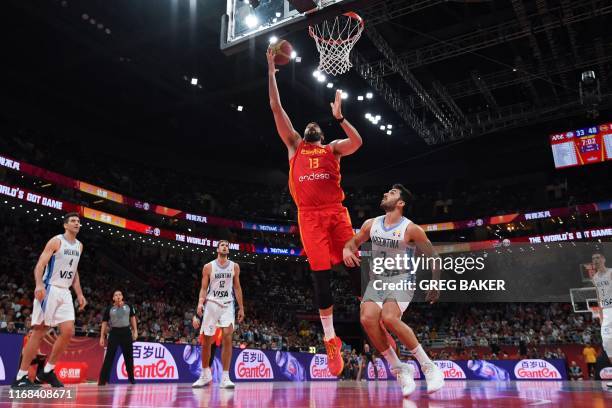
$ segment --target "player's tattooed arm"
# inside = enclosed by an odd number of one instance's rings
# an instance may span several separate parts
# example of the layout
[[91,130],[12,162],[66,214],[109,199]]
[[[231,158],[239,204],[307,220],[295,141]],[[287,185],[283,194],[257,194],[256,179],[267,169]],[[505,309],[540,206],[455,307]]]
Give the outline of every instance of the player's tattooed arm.
[[344,262],[347,267],[354,267],[360,265],[360,259],[356,254],[359,248],[362,244],[370,239],[370,231],[372,226],[373,220],[368,218],[364,223],[358,233],[352,237],[349,241],[347,241],[343,250],[343,256]]

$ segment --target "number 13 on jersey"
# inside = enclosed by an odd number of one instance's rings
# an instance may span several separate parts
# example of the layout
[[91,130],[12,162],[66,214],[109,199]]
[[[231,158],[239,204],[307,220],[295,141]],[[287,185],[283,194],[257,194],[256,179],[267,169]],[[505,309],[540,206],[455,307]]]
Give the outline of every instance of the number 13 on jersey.
[[319,168],[319,158],[308,158],[309,162],[310,168],[313,169]]

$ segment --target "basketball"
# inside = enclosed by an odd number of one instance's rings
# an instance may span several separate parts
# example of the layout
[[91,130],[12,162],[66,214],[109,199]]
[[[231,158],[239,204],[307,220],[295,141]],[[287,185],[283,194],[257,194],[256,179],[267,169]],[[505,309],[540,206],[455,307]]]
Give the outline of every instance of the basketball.
[[276,65],[285,65],[289,63],[291,59],[291,54],[293,50],[293,46],[286,40],[281,40],[276,43],[270,45],[271,50],[272,49],[275,56],[274,61]]

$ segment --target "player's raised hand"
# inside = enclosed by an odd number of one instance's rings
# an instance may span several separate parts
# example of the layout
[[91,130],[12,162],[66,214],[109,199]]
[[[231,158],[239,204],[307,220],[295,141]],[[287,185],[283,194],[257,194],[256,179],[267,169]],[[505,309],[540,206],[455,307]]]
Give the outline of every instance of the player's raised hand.
[[430,289],[427,293],[425,300],[431,304],[433,304],[437,302],[440,296],[440,291],[437,289]]
[[360,258],[352,251],[348,248],[344,248],[343,251],[343,258],[344,262],[347,267],[351,267],[360,266]]
[[330,103],[330,104],[334,118],[339,119],[343,118],[341,108],[342,91],[340,90],[336,90],[334,103]]
[[77,310],[82,311],[83,311],[87,304],[87,302],[84,296],[83,295],[79,295],[81,296],[78,296],[79,309]]
[[34,293],[36,299],[38,299],[40,303],[41,302],[43,301],[46,295],[46,291],[43,285],[36,285]]
[[275,66],[275,60],[274,62],[275,55],[274,51],[270,46],[267,50],[266,54],[268,65],[268,73],[273,75],[274,74],[278,71]]

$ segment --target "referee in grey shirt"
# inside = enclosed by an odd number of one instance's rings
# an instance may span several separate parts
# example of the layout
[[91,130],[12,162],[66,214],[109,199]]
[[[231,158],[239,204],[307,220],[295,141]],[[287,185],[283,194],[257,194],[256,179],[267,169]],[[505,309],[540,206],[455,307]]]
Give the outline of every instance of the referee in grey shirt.
[[113,294],[113,305],[107,308],[104,313],[101,331],[100,346],[105,347],[106,334],[110,325],[110,332],[108,338],[108,345],[102,368],[100,374],[98,385],[105,385],[109,382],[111,368],[118,345],[121,347],[124,358],[129,381],[130,383],[134,384],[133,350],[132,343],[138,338],[137,326],[134,307],[128,305],[123,302],[123,296],[121,291],[117,290]]

